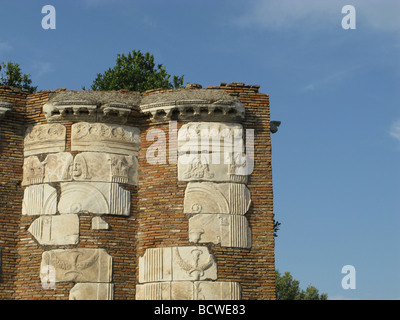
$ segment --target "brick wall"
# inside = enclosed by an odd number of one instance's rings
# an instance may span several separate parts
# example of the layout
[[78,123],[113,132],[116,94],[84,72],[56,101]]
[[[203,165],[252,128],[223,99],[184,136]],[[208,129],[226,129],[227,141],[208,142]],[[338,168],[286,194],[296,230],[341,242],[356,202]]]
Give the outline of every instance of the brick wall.
[[[23,149],[23,136],[27,126],[39,123],[47,123],[41,108],[48,101],[51,91],[42,91],[33,95],[7,87],[0,87],[0,100],[12,102],[14,107],[0,122],[0,178],[0,247],[2,251],[2,270],[0,276],[0,299],[67,299],[73,283],[57,283],[56,289],[44,290],[41,285],[39,275],[42,252],[47,250],[62,248],[104,248],[113,258],[114,299],[134,299],[138,275],[138,260],[144,253],[147,248],[192,245],[188,238],[188,221],[183,212],[183,201],[187,183],[177,181],[177,164],[168,162],[168,149],[166,164],[156,165],[150,164],[146,159],[146,151],[153,141],[146,141],[147,132],[156,127],[166,133],[168,143],[169,123],[152,123],[146,116],[133,114],[127,124],[141,128],[141,146],[139,154],[139,181],[137,186],[124,185],[123,187],[131,192],[131,213],[130,217],[112,216],[104,216],[110,226],[110,230],[91,230],[91,222],[92,214],[80,214],[80,240],[78,246],[41,246],[27,230],[37,216],[21,216],[22,208],[23,189],[20,184],[22,179]],[[243,299],[275,299],[272,174],[271,159],[269,96],[258,92],[259,86],[248,86],[237,82],[204,89],[218,89],[237,95],[246,108],[246,116],[242,126],[246,129],[254,129],[255,157],[254,170],[250,177],[247,185],[251,193],[252,205],[246,215],[252,231],[252,249],[228,248],[207,243],[210,252],[214,254],[218,267],[218,281],[240,281]],[[71,122],[63,122],[67,129],[66,151],[71,153]],[[145,93],[149,95],[160,90]],[[179,130],[182,123],[178,123]]]
[[0,244],[1,256],[0,289],[0,299],[12,299],[15,291],[14,280],[16,276],[16,266],[18,257],[17,248],[17,237],[21,215],[23,190],[20,184],[22,179],[23,149],[24,115],[26,102],[27,92],[9,87],[0,87],[0,100],[12,103],[12,110],[5,113],[4,119],[0,119]]

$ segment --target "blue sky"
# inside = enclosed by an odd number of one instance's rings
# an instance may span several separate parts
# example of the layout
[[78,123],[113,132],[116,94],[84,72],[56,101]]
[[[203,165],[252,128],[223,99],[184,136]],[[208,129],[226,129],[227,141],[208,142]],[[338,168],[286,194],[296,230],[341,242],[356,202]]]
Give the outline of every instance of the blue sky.
[[[0,1],[0,61],[18,62],[25,73],[30,73],[33,81],[42,90],[62,88],[80,91],[83,85],[89,88],[96,75],[114,65],[117,54],[137,50],[154,54],[156,62],[165,65],[169,74],[184,75],[186,82],[217,86],[222,82],[241,82],[261,85],[260,92],[270,93],[271,119],[283,121],[278,132],[272,136],[272,156],[275,210],[276,218],[281,224],[276,241],[276,266],[281,272],[288,271],[299,281],[302,288],[310,284],[327,293],[330,299],[400,299],[400,198],[399,194],[400,168],[400,2],[395,0],[376,1],[372,0],[322,1],[315,0],[245,1],[230,0],[206,1],[130,1],[126,0],[40,1]],[[42,6],[52,4],[56,10],[56,30],[45,30],[41,28]],[[356,272],[356,289],[342,289],[341,282],[344,276],[341,272],[343,265],[354,265]],[[343,5],[353,5],[356,10],[356,29],[342,29]]]

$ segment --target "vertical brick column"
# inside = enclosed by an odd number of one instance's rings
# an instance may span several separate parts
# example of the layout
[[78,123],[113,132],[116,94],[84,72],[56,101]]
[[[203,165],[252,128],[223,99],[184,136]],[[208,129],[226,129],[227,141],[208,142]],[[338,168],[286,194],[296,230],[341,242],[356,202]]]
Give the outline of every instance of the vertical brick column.
[[22,174],[23,152],[24,113],[25,111],[26,99],[28,92],[14,88],[5,86],[0,86],[0,100],[1,104],[0,117],[0,300],[13,299],[15,290],[15,278],[17,275],[18,251],[18,246],[17,236],[19,229],[23,190],[21,186]]

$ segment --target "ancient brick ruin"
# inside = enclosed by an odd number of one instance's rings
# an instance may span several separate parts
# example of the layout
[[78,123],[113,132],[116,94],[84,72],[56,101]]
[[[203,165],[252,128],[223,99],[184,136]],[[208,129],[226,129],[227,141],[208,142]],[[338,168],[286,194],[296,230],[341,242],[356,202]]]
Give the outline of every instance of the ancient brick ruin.
[[259,92],[259,87],[237,83],[203,88],[198,85],[188,85],[185,89],[167,90],[153,90],[143,93],[122,90],[110,92],[54,90],[30,94],[26,91],[4,86],[0,90],[0,299],[127,299],[198,300],[275,299],[274,223],[271,158],[271,127],[268,95]]

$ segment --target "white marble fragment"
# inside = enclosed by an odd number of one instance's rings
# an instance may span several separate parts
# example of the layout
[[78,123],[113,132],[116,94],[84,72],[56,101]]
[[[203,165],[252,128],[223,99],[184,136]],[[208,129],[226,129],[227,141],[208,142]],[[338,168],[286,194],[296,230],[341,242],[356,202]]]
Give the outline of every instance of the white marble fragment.
[[75,214],[69,214],[67,215],[63,215],[41,216],[34,221],[32,223],[28,230],[36,239],[41,245],[74,245],[78,244],[79,240],[79,217]]
[[[41,266],[41,270],[49,270],[46,266],[51,266],[54,268],[55,282],[60,282],[64,281],[73,282],[104,282],[109,283],[112,279],[112,257],[103,249],[74,248],[75,249],[56,249],[43,252]],[[40,276],[42,281],[49,275],[41,271]]]
[[[240,168],[245,162],[239,165],[228,156],[229,159],[225,160],[221,158],[218,162],[213,160],[213,155],[209,154],[186,154],[178,156],[178,181],[200,181],[223,182],[228,182],[247,183],[248,178],[248,174],[236,174],[241,172]],[[246,173],[246,170],[242,171]]]
[[44,166],[37,156],[30,156],[24,159],[23,171],[23,175],[22,186],[24,186],[34,184],[39,184],[43,183],[44,177]]
[[140,143],[140,130],[137,128],[124,125],[109,124],[103,123],[96,123],[80,122],[72,125],[71,140],[71,151],[83,151],[106,152],[127,155],[129,156],[136,155],[137,157]]
[[24,142],[24,157],[45,153],[59,152],[65,150],[66,128],[60,124],[41,124],[28,128],[25,135]]
[[153,248],[147,249],[144,255],[139,258],[139,282],[142,283],[160,281],[204,280],[209,279],[214,281],[217,277],[217,267],[213,257],[209,252],[207,247],[201,246],[191,246],[187,247],[175,247]]
[[130,215],[130,205],[131,201],[130,192],[124,189],[115,183],[85,182],[68,182],[64,183],[61,183],[61,194],[58,206],[59,212],[63,214],[72,213],[88,213],[101,214],[122,215],[126,216]]
[[209,213],[232,214],[244,215],[249,210],[251,203],[251,198],[249,189],[244,184],[232,183],[195,182],[189,182],[185,191],[184,204],[184,213],[192,215],[202,213]]
[[241,300],[241,285],[237,282],[207,281],[173,281],[171,282],[159,282],[140,284],[136,286],[136,300]]
[[198,214],[189,218],[189,241],[196,243],[210,243],[219,244],[224,247],[228,247],[251,248],[251,231],[248,225],[247,218],[241,215],[213,214]]
[[68,152],[61,152],[59,153],[49,154],[42,163],[44,167],[44,182],[52,182],[71,181],[72,179],[71,168],[73,160],[73,156]]
[[243,152],[243,128],[241,124],[234,123],[212,122],[191,122],[183,125],[178,132],[178,153],[187,152],[203,152],[230,153],[236,151]]
[[51,186],[47,184],[39,184],[26,187],[24,191],[24,195],[22,209],[22,215],[49,215],[56,214],[57,208],[57,193],[56,189]]
[[109,224],[101,217],[97,216],[92,218],[92,229],[95,230],[108,230],[109,228]]
[[136,156],[129,156],[114,154],[91,152],[82,152],[75,156],[72,172],[73,180],[78,181],[105,182],[112,182],[129,184],[133,185],[137,185],[138,173],[138,162]]
[[114,284],[110,283],[76,283],[70,292],[69,300],[114,300]]

